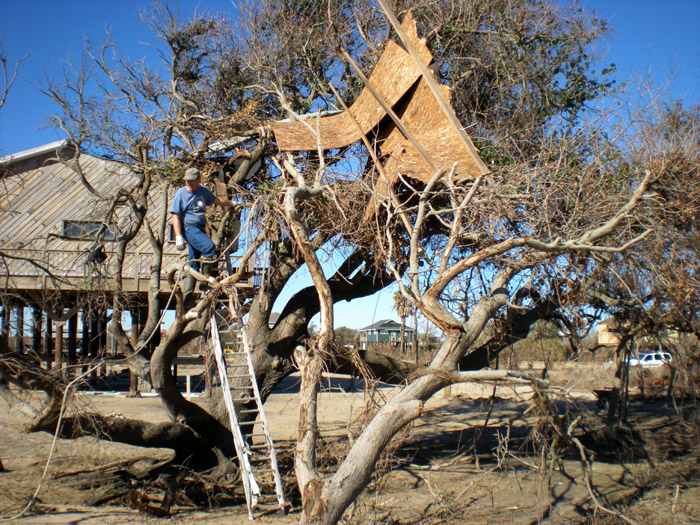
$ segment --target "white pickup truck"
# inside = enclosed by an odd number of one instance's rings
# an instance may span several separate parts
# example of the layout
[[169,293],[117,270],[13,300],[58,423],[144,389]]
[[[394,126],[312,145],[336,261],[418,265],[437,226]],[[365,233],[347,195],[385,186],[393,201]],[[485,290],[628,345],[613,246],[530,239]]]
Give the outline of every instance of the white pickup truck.
[[628,362],[630,366],[653,367],[658,367],[669,363],[673,360],[669,352],[656,351],[654,352],[644,352],[640,353],[635,357],[630,357]]

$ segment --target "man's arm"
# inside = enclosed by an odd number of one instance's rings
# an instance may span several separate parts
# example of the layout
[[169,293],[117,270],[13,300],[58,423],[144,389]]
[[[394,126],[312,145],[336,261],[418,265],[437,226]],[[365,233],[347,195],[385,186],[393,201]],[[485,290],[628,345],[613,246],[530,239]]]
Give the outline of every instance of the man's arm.
[[179,215],[176,213],[171,213],[172,223],[173,228],[175,236],[182,236],[182,227]]
[[176,249],[183,250],[185,246],[185,241],[182,235],[182,226],[181,222],[180,217],[177,213],[171,213],[171,217],[173,229],[174,233],[176,237]]
[[229,207],[233,206],[233,202],[227,199],[222,198],[217,196],[214,200],[213,203],[222,207]]

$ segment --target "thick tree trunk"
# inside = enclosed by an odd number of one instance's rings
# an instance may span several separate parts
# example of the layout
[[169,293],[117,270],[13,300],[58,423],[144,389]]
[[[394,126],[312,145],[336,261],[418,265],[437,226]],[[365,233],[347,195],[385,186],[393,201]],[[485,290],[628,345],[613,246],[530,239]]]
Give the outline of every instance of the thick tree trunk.
[[[210,447],[220,452],[223,457],[231,458],[235,456],[235,450],[229,428],[220,420],[196,404],[185,399],[179,391],[175,378],[172,373],[172,361],[179,349],[189,340],[201,336],[201,332],[190,332],[177,336],[172,336],[181,330],[180,324],[184,321],[179,317],[168,331],[164,340],[154,353],[151,359],[151,377],[153,385],[160,396],[166,410],[173,421],[183,422]],[[191,450],[194,455],[201,453],[208,454],[205,450]]]
[[[191,468],[209,468],[217,464],[217,457],[207,439],[199,435],[186,425],[171,422],[155,423],[139,420],[85,413],[77,416],[64,418],[61,423],[59,437],[66,439],[75,439],[85,436],[106,436],[112,441],[143,447],[172,449],[175,453],[173,460],[177,465],[186,461]],[[56,431],[57,418],[43,419],[32,424],[30,431],[43,431],[52,433]]]
[[[497,279],[492,293],[473,308],[469,320],[456,328],[449,329],[450,325],[442,326],[445,336],[428,368],[404,387],[379,410],[356,440],[336,473],[324,482],[318,499],[313,506],[305,503],[301,523],[335,524],[368,483],[380,455],[393,437],[406,425],[422,415],[423,405],[431,396],[449,383],[447,376],[457,370],[459,362],[476,341],[488,321],[507,302],[507,295],[502,291],[506,289]],[[434,314],[436,319],[440,319],[442,313],[439,309],[427,310],[441,291],[436,289],[433,296],[426,294],[423,298],[424,313]],[[305,512],[307,508],[316,510],[314,514]],[[502,280],[507,281],[508,274],[504,273]]]
[[[347,456],[336,473],[324,483],[316,509],[323,509],[314,515],[305,516],[305,523],[334,524],[340,519],[348,506],[366,486],[370,479],[380,455],[391,440],[399,431],[422,414],[424,402],[448,383],[440,375],[431,373],[420,377],[404,388],[379,411],[356,440]],[[459,352],[459,347],[465,344],[463,334],[451,334],[446,337],[441,346],[441,351],[450,353]]]

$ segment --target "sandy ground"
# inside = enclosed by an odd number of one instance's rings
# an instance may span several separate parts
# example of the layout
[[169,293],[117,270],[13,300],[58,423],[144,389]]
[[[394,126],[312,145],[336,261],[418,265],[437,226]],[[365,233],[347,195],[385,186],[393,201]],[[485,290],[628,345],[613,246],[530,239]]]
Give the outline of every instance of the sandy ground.
[[[556,465],[537,455],[537,444],[527,440],[522,428],[533,422],[526,413],[531,395],[527,388],[501,388],[492,407],[489,402],[493,387],[463,386],[437,396],[426,405],[425,416],[415,423],[399,448],[381,464],[383,475],[376,477],[346,518],[349,523],[584,523],[586,514],[603,520],[605,512],[593,513],[590,495],[583,482],[581,463],[568,454]],[[49,474],[39,492],[40,506],[18,520],[15,516],[37,487],[45,467],[53,438],[45,433],[24,434],[27,418],[0,401],[0,458],[7,472],[0,473],[0,519],[17,523],[53,524],[134,523],[162,523],[164,518],[156,518],[133,509],[113,506],[91,507],[84,505],[89,495],[101,487],[79,487],[68,484],[62,474],[108,465],[125,457],[153,457],[154,451],[94,439],[58,440],[49,467]],[[643,480],[653,478],[660,464],[627,464],[605,459],[593,463],[593,479],[599,493],[613,502],[639,501],[631,511],[644,518],[640,523],[700,523],[700,486],[697,470],[680,468],[678,475],[655,485]],[[328,378],[320,400],[319,420],[324,438],[345,437],[362,414],[366,395],[346,378]],[[83,394],[78,401],[98,412],[117,414],[156,422],[168,420],[158,397],[127,398],[123,395]],[[275,441],[287,447],[296,436],[299,398],[292,378],[266,402],[265,409]],[[178,523],[243,523],[249,521],[243,505],[209,510],[180,508],[167,520]],[[257,517],[257,523],[295,523],[299,516],[293,511],[287,516],[278,513]],[[582,408],[595,412],[594,395],[588,390],[574,393]],[[484,422],[491,407],[489,422],[475,451],[469,450]],[[155,457],[169,458],[169,450],[158,450]],[[537,468],[542,460],[549,468]],[[379,394],[389,394],[388,387]],[[192,397],[198,403],[204,398]]]

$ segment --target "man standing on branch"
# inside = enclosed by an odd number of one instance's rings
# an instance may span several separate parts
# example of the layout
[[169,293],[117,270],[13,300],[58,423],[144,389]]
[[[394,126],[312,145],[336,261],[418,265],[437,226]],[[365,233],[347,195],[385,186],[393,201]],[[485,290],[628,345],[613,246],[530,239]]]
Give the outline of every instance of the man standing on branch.
[[[200,185],[201,179],[200,171],[196,168],[188,168],[184,175],[185,186],[179,189],[176,193],[171,206],[171,213],[173,229],[176,236],[176,246],[177,250],[183,250],[186,242],[189,249],[189,266],[193,269],[200,271],[200,261],[201,263],[201,272],[206,275],[211,275],[215,262],[215,245],[205,232],[206,221],[205,217],[206,207],[212,203],[224,207],[229,207],[233,205],[231,201],[214,195],[211,191]],[[183,303],[187,306],[190,302],[195,283],[194,277],[188,275],[182,281]]]

